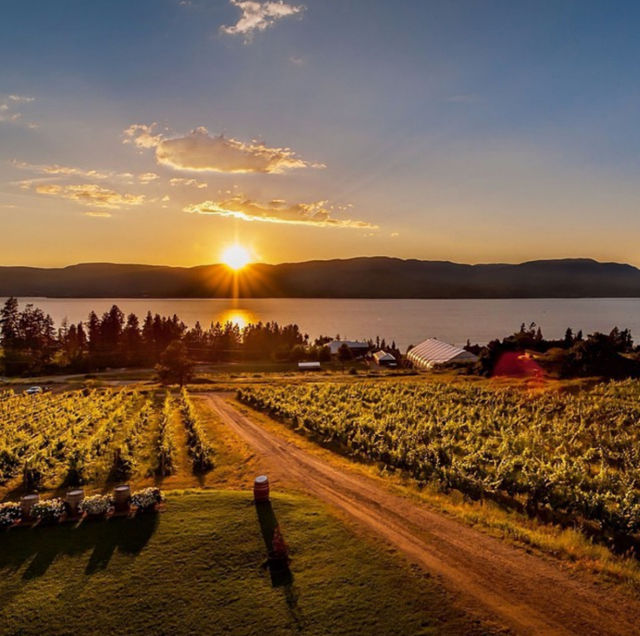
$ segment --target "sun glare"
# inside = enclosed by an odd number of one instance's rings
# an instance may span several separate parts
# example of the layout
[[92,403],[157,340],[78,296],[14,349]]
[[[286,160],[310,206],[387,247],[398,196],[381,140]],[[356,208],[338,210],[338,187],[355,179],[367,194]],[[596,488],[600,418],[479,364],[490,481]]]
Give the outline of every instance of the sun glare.
[[231,269],[235,270],[239,270],[246,266],[250,262],[251,258],[248,250],[244,247],[238,244],[234,244],[226,248],[223,252],[221,257],[224,264]]

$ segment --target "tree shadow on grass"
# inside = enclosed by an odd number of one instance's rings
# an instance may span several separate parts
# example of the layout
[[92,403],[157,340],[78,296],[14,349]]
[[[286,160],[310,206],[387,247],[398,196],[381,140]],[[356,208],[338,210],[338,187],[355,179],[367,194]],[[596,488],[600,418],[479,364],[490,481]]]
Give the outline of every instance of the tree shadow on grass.
[[[270,575],[272,587],[282,589],[290,615],[298,630],[302,630],[304,626],[304,621],[301,610],[297,607],[299,595],[294,583],[294,577],[287,561],[268,559],[267,564]],[[273,555],[273,543],[274,533],[279,526],[271,501],[255,503],[259,523],[262,535],[268,555]]]
[[125,554],[137,555],[147,543],[158,526],[158,514],[149,514],[130,519],[111,519],[107,521],[84,522],[76,526],[69,524],[48,527],[24,528],[16,528],[0,536],[0,577],[9,577],[19,571],[24,564],[28,564],[21,577],[26,580],[35,579],[45,574],[52,563],[60,556],[77,556],[92,551],[84,573],[90,575],[106,567],[116,549]]

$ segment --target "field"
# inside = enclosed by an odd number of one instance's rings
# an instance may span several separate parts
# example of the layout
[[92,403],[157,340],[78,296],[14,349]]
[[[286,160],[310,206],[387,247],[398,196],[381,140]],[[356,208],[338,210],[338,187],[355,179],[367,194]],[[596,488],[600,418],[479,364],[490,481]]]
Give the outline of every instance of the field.
[[265,549],[260,524],[249,494],[238,492],[200,492],[170,494],[164,514],[135,519],[11,532],[1,538],[0,565],[0,632],[8,634],[81,633],[98,629],[105,633],[211,633],[214,624],[216,633],[258,634],[273,633],[343,634],[356,633],[410,634],[453,633],[487,633],[451,607],[451,601],[433,580],[398,563],[393,557],[354,536],[319,504],[305,497],[289,495],[274,498],[273,511],[292,550],[291,578],[273,582],[263,567]]
[[[486,633],[487,623],[515,628],[557,624],[575,628],[595,625],[605,633],[612,626],[598,614],[614,605],[612,588],[604,597],[589,575],[636,590],[639,578],[636,559],[610,552],[609,547],[628,549],[639,537],[640,382],[534,385],[467,381],[463,378],[362,377],[348,375],[300,378],[243,376],[234,382],[191,384],[188,390],[168,390],[152,383],[110,387],[89,387],[30,396],[0,392],[0,498],[6,502],[36,488],[46,499],[80,483],[87,492],[109,492],[117,482],[126,481],[135,489],[156,484],[168,493],[167,510],[155,516],[4,530],[0,550],[0,620],[8,633],[69,632],[100,623],[108,632],[137,631],[206,632],[213,618],[233,633],[329,633]],[[293,553],[293,584],[276,582],[262,566],[266,553],[264,526],[248,492],[255,475],[268,472],[275,492],[274,510]],[[569,601],[555,604],[552,616],[539,581],[553,579]],[[512,589],[515,579],[527,607],[514,616],[502,608],[525,603]],[[583,580],[579,594],[560,570],[565,567]],[[521,550],[559,559],[527,561]],[[566,604],[582,609],[570,620],[565,613]],[[454,602],[443,589],[441,577],[456,594]],[[474,578],[488,581],[475,591]],[[144,580],[145,597],[135,593]],[[423,566],[437,578],[420,574]]]
[[0,394],[0,419],[3,423],[0,433],[0,486],[22,490],[44,489],[55,490],[66,486],[87,485],[98,487],[124,480],[150,478],[162,479],[176,472],[181,445],[186,445],[190,470],[196,475],[205,473],[213,467],[214,448],[199,420],[198,414],[188,393],[172,394],[161,390],[144,392],[123,388],[118,390],[87,390],[35,396],[18,395],[8,391]]
[[600,385],[578,394],[497,389],[461,384],[413,382],[361,383],[344,384],[332,383],[280,386],[254,386],[238,389],[239,400],[299,429],[309,431],[326,443],[339,445],[354,456],[379,462],[390,468],[403,470],[422,482],[437,482],[445,489],[455,489],[472,498],[492,497],[544,516],[544,512],[589,522],[606,531],[631,535],[640,531],[640,383],[630,381]]

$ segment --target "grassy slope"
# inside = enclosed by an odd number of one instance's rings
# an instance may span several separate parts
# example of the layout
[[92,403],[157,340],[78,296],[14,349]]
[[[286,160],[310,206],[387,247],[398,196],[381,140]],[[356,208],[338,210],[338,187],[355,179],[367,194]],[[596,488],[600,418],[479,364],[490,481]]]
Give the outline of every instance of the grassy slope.
[[99,628],[102,633],[221,633],[227,631],[238,634],[303,633],[415,634],[420,633],[480,633],[482,628],[452,608],[450,600],[432,579],[407,570],[406,566],[349,533],[340,522],[328,515],[322,506],[305,497],[288,495],[275,497],[273,507],[292,552],[293,585],[273,588],[268,571],[260,569],[266,552],[255,509],[246,492],[212,491],[170,495],[165,513],[136,519],[86,523],[77,528],[69,526],[12,530],[0,538],[0,630],[3,634],[80,633]]

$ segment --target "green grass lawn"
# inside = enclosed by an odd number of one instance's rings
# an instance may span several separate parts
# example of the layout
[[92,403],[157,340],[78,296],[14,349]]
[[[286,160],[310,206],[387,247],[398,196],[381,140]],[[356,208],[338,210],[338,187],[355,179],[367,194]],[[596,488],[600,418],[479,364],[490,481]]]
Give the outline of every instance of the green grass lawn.
[[[260,520],[249,494],[228,491],[170,494],[165,512],[129,520],[120,519],[63,526],[28,529],[16,528],[0,535],[0,634],[118,633],[179,634],[281,634],[301,632],[311,634],[382,634],[483,633],[482,627],[453,607],[449,598],[429,576],[411,570],[403,561],[354,535],[315,501],[301,496],[281,495],[273,499],[273,510],[292,552],[291,576],[279,575],[274,582],[268,569],[263,568],[265,549]],[[262,524],[274,521],[268,513]]]

